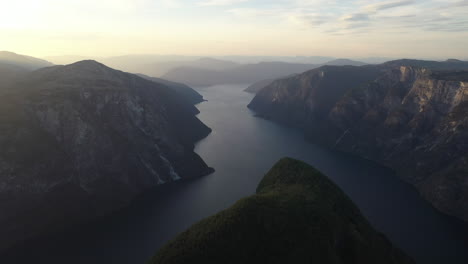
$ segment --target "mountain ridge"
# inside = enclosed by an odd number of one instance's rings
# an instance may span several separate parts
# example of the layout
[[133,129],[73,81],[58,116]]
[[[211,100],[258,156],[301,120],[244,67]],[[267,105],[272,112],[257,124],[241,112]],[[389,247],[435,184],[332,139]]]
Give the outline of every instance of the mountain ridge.
[[193,152],[195,142],[207,136],[212,130],[195,117],[199,110],[175,91],[166,86],[147,80],[135,75],[114,70],[100,63],[88,60],[65,66],[53,66],[32,72],[0,96],[0,144],[2,148],[0,155],[0,170],[2,174],[0,181],[0,227],[0,250],[4,250],[14,244],[39,235],[44,232],[86,221],[118,209],[127,204],[136,196],[150,189],[168,182],[202,176],[213,172],[197,154]]
[[29,56],[17,54],[13,52],[5,51],[0,51],[0,63],[4,64],[8,64],[18,66],[23,68],[26,70],[35,70],[44,67],[53,66],[53,64],[45,60],[44,60]]
[[299,64],[279,62],[261,62],[254,64],[249,64],[241,65],[237,67],[225,70],[217,70],[217,71],[194,68],[195,67],[182,67],[173,69],[163,76],[162,78],[178,82],[186,83],[193,86],[208,86],[220,84],[226,84],[241,83],[245,84],[252,83],[265,79],[278,78],[292,74],[302,72],[316,67],[316,65],[308,64]]

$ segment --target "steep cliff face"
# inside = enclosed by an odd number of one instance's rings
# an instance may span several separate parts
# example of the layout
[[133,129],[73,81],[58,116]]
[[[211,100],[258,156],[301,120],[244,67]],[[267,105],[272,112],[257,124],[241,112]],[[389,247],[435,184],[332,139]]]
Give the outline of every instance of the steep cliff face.
[[[435,71],[425,68],[401,65],[396,67],[395,62],[374,67],[379,70],[378,77],[359,82],[344,82],[340,94],[331,100],[331,106],[319,111],[305,104],[307,100],[289,92],[278,106],[271,96],[278,94],[277,89],[274,84],[261,91],[269,96],[259,94],[252,102],[250,107],[268,117],[279,121],[294,120],[292,124],[301,126],[311,140],[379,162],[397,170],[403,178],[415,185],[432,204],[442,211],[468,221],[468,203],[467,150],[468,134],[465,130],[467,124],[468,102],[467,73],[462,71]],[[289,110],[284,102],[299,99],[304,109],[301,114]],[[320,86],[311,84],[304,89],[311,92],[319,88],[325,93],[338,88],[332,86]],[[289,80],[284,89],[299,89],[293,80]],[[315,100],[322,101],[322,97],[312,96]],[[275,112],[272,108],[279,109],[279,113]],[[443,65],[434,68],[443,68]]]
[[468,167],[466,161],[468,150],[468,134],[465,129],[467,124],[468,81],[461,76],[456,80],[444,73],[432,73],[431,70],[402,66],[391,71],[366,87],[355,90],[340,100],[329,114],[329,119],[344,135],[335,143],[337,148],[362,155],[367,158],[376,160],[398,170],[403,177],[418,187],[426,198],[442,211],[468,220]]
[[380,71],[376,67],[332,66],[324,66],[293,77],[278,80],[260,91],[248,106],[252,108],[264,117],[278,120],[292,124],[304,126],[309,122],[316,119],[322,119],[349,88],[361,85],[377,77]]
[[212,131],[196,118],[197,109],[169,88],[133,75],[111,69],[94,61],[83,61],[71,65],[46,68],[34,72],[0,97],[0,208],[2,212],[0,219],[0,249],[49,229],[65,226],[71,223],[100,215],[120,207],[145,190],[164,183],[181,179],[205,175],[212,171],[193,150],[193,143],[207,135]]
[[258,186],[256,194],[240,200],[231,207],[194,225],[163,247],[149,263],[179,264],[188,263],[319,263],[323,264],[336,263],[358,263],[362,264],[381,263],[415,263],[407,256],[394,246],[381,234],[375,231],[348,197],[324,175],[307,164],[293,159],[286,158],[279,161],[265,176]]

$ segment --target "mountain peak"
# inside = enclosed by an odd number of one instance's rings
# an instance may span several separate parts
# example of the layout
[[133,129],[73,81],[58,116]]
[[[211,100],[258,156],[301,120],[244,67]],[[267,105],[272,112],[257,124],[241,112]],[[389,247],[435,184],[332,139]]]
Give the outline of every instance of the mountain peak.
[[83,60],[68,65],[62,66],[62,70],[63,70],[70,73],[71,74],[80,74],[82,73],[91,76],[98,76],[96,75],[107,76],[113,75],[121,71],[113,69],[97,61],[93,60]]
[[19,56],[19,55],[13,52],[7,51],[0,51],[0,56]]
[[120,81],[125,79],[129,77],[124,73],[120,71],[111,68],[101,63],[94,60],[85,60],[77,62],[67,65],[58,65],[53,67],[49,67],[37,70],[30,76],[37,81],[37,79],[58,81],[59,80],[74,80],[78,79],[87,80],[94,80],[92,79]]
[[229,208],[199,222],[164,246],[149,262],[153,264],[214,263],[381,263],[389,264],[402,263],[415,263],[407,256],[394,246],[381,234],[374,230],[358,209],[342,190],[319,171],[304,162],[287,158],[278,162],[265,176],[259,185],[256,194],[242,199]]
[[66,67],[83,68],[97,68],[101,69],[105,68],[110,69],[110,68],[99,62],[94,60],[83,60],[67,65],[66,66]]
[[447,59],[446,62],[455,63],[459,63],[463,62],[463,61],[456,59]]

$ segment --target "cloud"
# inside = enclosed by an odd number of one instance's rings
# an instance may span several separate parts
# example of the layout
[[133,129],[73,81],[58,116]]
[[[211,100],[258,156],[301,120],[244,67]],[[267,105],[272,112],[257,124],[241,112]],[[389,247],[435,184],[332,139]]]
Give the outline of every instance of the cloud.
[[326,14],[313,13],[301,12],[292,12],[288,14],[287,15],[288,20],[295,24],[300,25],[304,25],[308,27],[312,26],[313,27],[318,27],[321,25],[328,23],[332,18],[330,17]]
[[250,0],[208,0],[198,3],[198,5],[203,6],[228,6],[237,4],[249,1]]
[[463,1],[458,1],[453,4],[453,5],[457,7],[461,7],[468,6],[468,0],[461,0]]
[[370,19],[369,14],[365,13],[354,13],[356,14],[347,15],[342,17],[343,22],[344,21],[348,21],[352,22],[357,21],[368,21]]
[[[295,9],[289,16],[289,20],[295,23],[326,34],[355,34],[358,27],[361,33],[382,32],[396,33],[407,32],[427,34],[423,32],[468,32],[468,20],[466,16],[468,4],[468,0],[456,1],[429,0],[425,1],[407,0],[398,0],[379,2],[372,0],[361,0],[353,3],[345,1],[322,2],[323,6],[318,4],[319,0],[297,0],[298,5]],[[312,1],[316,5],[311,5]]]
[[170,8],[177,8],[182,6],[182,3],[178,0],[161,0],[161,4],[165,7]]
[[231,14],[239,17],[250,18],[256,18],[268,16],[277,17],[281,17],[280,12],[279,10],[273,9],[267,9],[247,8],[232,8],[234,9],[229,9],[227,12]]
[[369,5],[366,6],[365,9],[376,12],[378,11],[405,6],[410,5],[415,3],[417,1],[411,0],[399,0],[397,1],[388,1],[380,3]]

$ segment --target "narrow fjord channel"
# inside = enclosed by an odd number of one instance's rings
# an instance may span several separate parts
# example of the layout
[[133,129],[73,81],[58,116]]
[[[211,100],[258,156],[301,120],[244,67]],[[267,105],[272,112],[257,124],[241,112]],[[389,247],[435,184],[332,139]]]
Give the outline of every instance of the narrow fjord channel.
[[246,106],[252,98],[251,94],[243,92],[245,85],[219,85],[198,90],[208,101],[198,105],[201,112],[198,117],[213,130],[212,134],[197,144],[196,151],[208,164],[217,170],[214,174],[202,178],[162,186],[133,203],[130,207],[98,221],[79,227],[59,235],[41,239],[26,246],[17,252],[29,252],[20,256],[12,252],[8,257],[18,263],[30,261],[37,263],[99,263],[128,264],[143,263],[163,244],[194,223],[231,205],[240,198],[254,193],[257,185],[269,168],[280,158],[287,156],[302,160],[316,167],[326,174],[348,194],[374,226],[419,263],[446,264],[468,263],[468,235],[464,224],[437,212],[417,194],[413,188],[400,180],[389,170],[368,161],[319,147],[304,140],[300,132],[256,117]]

